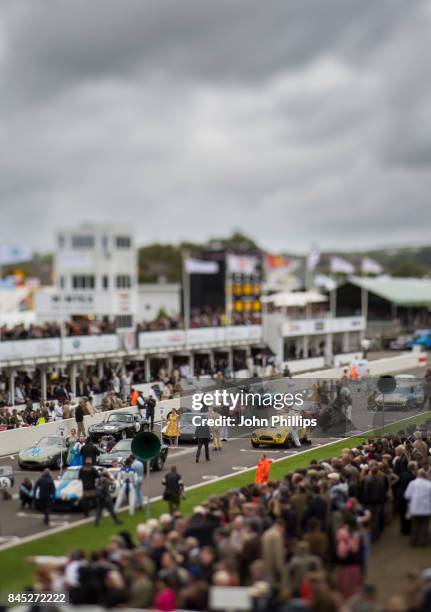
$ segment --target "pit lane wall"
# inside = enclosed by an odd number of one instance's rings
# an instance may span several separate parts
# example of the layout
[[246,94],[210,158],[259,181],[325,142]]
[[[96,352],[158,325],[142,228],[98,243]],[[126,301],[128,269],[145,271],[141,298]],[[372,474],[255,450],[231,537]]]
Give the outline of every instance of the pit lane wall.
[[[31,427],[0,432],[0,456],[15,454],[20,450],[36,443],[41,437],[49,435],[57,435],[59,425],[65,425],[69,430],[76,425],[75,420],[72,418]],[[421,352],[409,352],[398,356],[386,358],[369,362],[368,367],[372,376],[377,376],[411,369],[426,365],[426,354]],[[327,370],[309,372],[296,375],[295,378],[338,378],[343,374],[344,364],[339,367]],[[155,420],[160,421],[174,407],[180,407],[180,398],[175,399],[161,401],[156,404]],[[100,412],[93,416],[85,416],[85,424],[86,430],[91,425],[102,421],[109,412]],[[136,407],[127,407],[119,410],[125,412],[136,411]]]
[[[51,435],[58,435],[58,426],[65,426],[69,432],[71,428],[76,428],[76,423],[74,418],[70,418],[30,427],[23,427],[16,429],[0,432],[0,456],[12,455],[25,448],[32,446],[37,443],[40,438]],[[87,432],[89,426],[101,422],[111,411],[97,413],[93,416],[86,415],[84,418],[85,427]],[[173,406],[178,404],[178,400],[167,400],[158,403],[156,407],[155,420],[158,421],[161,419],[160,410],[165,411],[169,409],[169,405]],[[117,410],[120,412],[136,412],[136,407],[128,407]]]
[[[385,358],[368,362],[368,369],[371,376],[377,376],[399,372],[406,370],[412,369],[426,365],[426,353],[413,351],[410,351],[397,356]],[[328,370],[303,372],[295,377],[302,378],[332,378],[336,379],[341,377],[347,364],[344,358],[339,363],[337,367]]]

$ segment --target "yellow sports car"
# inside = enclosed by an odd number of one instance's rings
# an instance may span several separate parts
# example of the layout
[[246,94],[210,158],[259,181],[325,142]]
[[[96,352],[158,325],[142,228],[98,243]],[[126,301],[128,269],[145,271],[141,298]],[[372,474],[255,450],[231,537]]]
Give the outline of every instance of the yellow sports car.
[[[253,448],[257,448],[260,446],[280,446],[286,448],[294,447],[294,441],[291,427],[267,427],[258,429],[252,432],[251,439],[251,444]],[[299,439],[302,444],[311,444],[306,428],[299,428]]]

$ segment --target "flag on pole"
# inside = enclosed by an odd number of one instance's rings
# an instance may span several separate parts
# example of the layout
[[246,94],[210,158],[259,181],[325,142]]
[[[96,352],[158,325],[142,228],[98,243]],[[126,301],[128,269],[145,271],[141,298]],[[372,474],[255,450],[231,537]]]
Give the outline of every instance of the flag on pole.
[[353,274],[355,270],[354,265],[348,261],[342,258],[336,256],[332,256],[330,260],[330,269],[331,273]]
[[291,286],[299,285],[299,280],[292,273],[300,267],[300,260],[291,258],[281,255],[265,255],[265,279],[269,286]]
[[335,280],[330,277],[330,276],[322,274],[316,274],[314,277],[314,286],[322,288],[328,291],[332,291],[336,288],[336,284]]
[[367,274],[374,274],[378,275],[383,273],[383,269],[381,265],[376,261],[368,257],[364,257],[362,260],[361,265],[361,269],[362,273]]
[[5,245],[0,245],[0,265],[4,266],[19,263],[30,261],[32,260],[33,254],[31,249],[25,245],[19,244],[7,244]]
[[219,262],[213,261],[201,260],[189,257],[185,261],[185,271],[189,274],[214,274],[218,273],[219,269]]
[[312,271],[314,271],[318,264],[320,260],[320,253],[318,250],[314,249],[312,250],[311,250],[307,257],[307,263],[306,261],[307,270]]
[[241,274],[250,275],[255,274],[258,263],[258,259],[256,256],[228,254],[226,259],[227,265],[227,272],[234,274]]

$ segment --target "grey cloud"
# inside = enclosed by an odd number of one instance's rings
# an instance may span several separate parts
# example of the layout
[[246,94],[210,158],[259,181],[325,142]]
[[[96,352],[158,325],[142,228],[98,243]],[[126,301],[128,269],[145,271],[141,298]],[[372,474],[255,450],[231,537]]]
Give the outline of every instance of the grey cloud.
[[0,22],[0,75],[4,93],[0,102],[0,135],[7,146],[1,154],[1,240],[18,233],[37,248],[51,246],[55,228],[84,220],[133,222],[140,241],[194,239],[225,234],[235,227],[243,228],[269,249],[304,250],[316,239],[324,247],[350,248],[384,243],[429,241],[430,143],[429,88],[422,62],[431,55],[430,14],[423,1],[385,0],[327,0],[219,1],[185,0],[151,3],[140,0],[102,0],[46,3],[32,0],[5,3]]

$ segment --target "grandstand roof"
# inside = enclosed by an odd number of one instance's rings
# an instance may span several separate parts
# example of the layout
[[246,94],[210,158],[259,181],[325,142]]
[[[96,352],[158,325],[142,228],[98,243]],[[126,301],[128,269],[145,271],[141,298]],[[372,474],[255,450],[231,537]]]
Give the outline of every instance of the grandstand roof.
[[367,290],[382,298],[399,306],[427,306],[431,305],[431,279],[385,277],[361,277],[355,276],[348,279],[351,283]]

